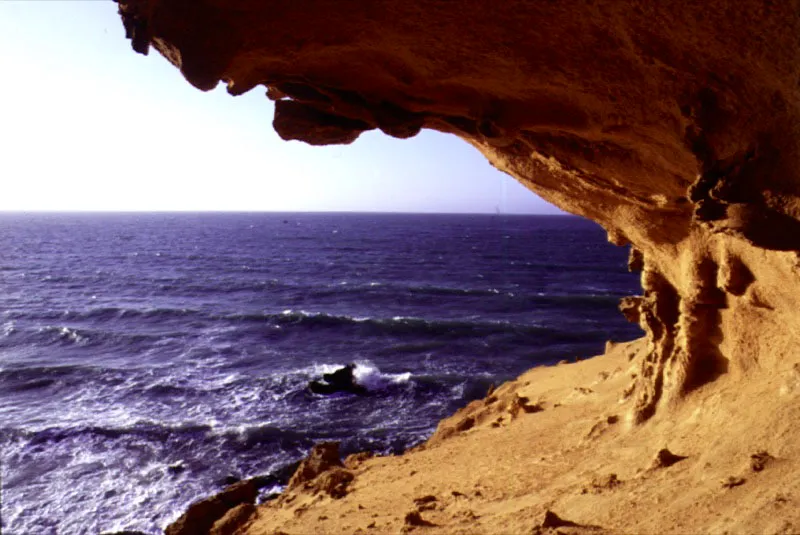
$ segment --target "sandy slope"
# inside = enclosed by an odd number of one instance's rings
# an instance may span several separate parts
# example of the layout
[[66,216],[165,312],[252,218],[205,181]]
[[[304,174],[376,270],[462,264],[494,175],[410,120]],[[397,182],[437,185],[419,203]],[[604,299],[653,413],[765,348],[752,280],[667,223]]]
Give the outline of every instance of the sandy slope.
[[[640,426],[629,425],[625,415],[631,401],[620,399],[645,349],[644,340],[613,346],[603,356],[573,364],[534,369],[441,423],[435,435],[423,446],[403,455],[345,462],[355,476],[344,497],[337,500],[316,489],[315,481],[287,492],[280,498],[261,507],[234,532],[254,534],[361,533],[396,533],[402,531],[429,533],[793,533],[800,532],[800,433],[795,424],[800,411],[800,355],[777,373],[754,373],[746,383],[723,378],[692,393],[681,404]],[[670,466],[657,466],[656,453],[663,448],[686,457]],[[577,526],[542,527],[547,509]],[[407,515],[416,511],[429,526],[413,526]],[[750,456],[767,451],[760,464]]]

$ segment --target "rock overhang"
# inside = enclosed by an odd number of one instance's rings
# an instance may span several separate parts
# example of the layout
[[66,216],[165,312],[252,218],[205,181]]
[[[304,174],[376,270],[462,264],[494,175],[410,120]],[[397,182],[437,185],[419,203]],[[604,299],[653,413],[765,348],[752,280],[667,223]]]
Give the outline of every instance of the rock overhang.
[[[642,256],[644,294],[636,314],[654,346],[641,374],[639,417],[650,414],[666,390],[681,392],[728,369],[727,361],[737,362],[736,350],[721,346],[729,315],[723,309],[786,311],[798,304],[795,257],[800,241],[800,1],[765,1],[532,0],[427,2],[404,0],[303,0],[291,2],[255,0],[118,0],[127,35],[138,53],[155,46],[195,87],[207,91],[223,81],[233,96],[263,86],[275,105],[274,127],[281,137],[318,145],[353,142],[364,131],[378,129],[397,138],[412,137],[424,127],[454,134],[476,147],[496,166],[560,208],[596,220],[608,230],[610,242],[632,245]],[[725,280],[733,266],[749,275],[747,287],[728,292]]]

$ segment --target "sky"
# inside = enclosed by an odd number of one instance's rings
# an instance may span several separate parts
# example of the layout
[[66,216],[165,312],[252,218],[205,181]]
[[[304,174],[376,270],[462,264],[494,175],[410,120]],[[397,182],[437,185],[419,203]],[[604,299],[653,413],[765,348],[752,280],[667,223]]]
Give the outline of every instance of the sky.
[[474,148],[455,137],[428,130],[409,140],[398,140],[373,131],[364,134],[350,146],[312,147],[296,141],[284,142],[272,130],[273,105],[261,86],[240,97],[228,96],[223,84],[207,94],[195,89],[153,49],[147,57],[132,52],[112,0],[0,0],[0,210],[153,211],[175,210],[288,211],[339,211],[560,213],[517,182],[491,167]]

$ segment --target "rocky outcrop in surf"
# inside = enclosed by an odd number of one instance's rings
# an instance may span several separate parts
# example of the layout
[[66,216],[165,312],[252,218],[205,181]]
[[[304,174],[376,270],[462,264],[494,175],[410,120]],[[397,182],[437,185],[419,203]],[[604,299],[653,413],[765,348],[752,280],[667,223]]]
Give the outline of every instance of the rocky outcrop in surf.
[[254,504],[257,497],[259,488],[256,481],[248,480],[234,484],[212,497],[193,503],[184,515],[166,528],[165,535],[191,535],[203,533],[213,533],[217,535],[234,532],[230,528],[235,524],[239,525],[254,512]]

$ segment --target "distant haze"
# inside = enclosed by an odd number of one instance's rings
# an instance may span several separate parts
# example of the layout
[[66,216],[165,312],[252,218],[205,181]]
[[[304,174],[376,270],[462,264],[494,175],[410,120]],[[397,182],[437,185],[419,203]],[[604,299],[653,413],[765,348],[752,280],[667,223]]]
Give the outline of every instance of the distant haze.
[[3,180],[0,210],[224,210],[560,213],[512,179],[493,169],[475,149],[454,137],[427,131],[410,140],[395,140],[375,131],[367,133],[351,146],[314,147],[280,140],[271,128],[273,106],[260,87],[241,97],[229,97],[222,86],[207,94],[195,90],[155,50],[147,58],[131,51],[113,2],[3,0],[0,4],[0,73],[0,176]]

